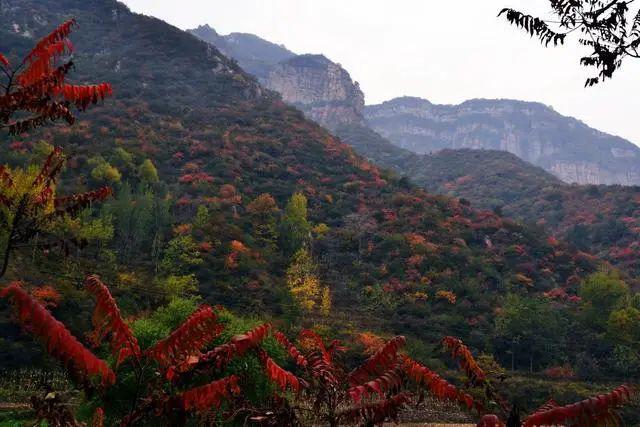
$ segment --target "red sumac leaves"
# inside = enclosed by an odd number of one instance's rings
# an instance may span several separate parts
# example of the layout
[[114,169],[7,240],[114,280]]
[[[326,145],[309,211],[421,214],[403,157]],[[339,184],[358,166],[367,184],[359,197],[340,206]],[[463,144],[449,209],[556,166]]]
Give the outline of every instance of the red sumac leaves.
[[308,367],[308,362],[304,355],[292,344],[282,332],[278,331],[274,335],[275,339],[284,347],[286,348],[290,357],[295,361],[298,366],[303,367]]
[[629,402],[631,398],[632,390],[628,385],[623,385],[608,393],[595,396],[576,403],[564,406],[554,406],[555,402],[550,402],[525,419],[523,423],[523,427],[528,427],[552,425],[591,425],[596,423],[600,423],[618,425],[619,417],[615,411],[618,407]]
[[443,338],[442,342],[444,347],[450,351],[453,358],[458,358],[460,367],[465,373],[471,382],[475,384],[486,382],[486,375],[482,369],[477,363],[473,356],[467,347],[460,339],[448,336]]
[[258,355],[265,368],[266,373],[269,379],[280,387],[281,390],[284,391],[289,388],[296,393],[300,391],[301,387],[304,383],[303,381],[290,372],[282,368],[269,357],[267,353],[262,350],[258,350]]
[[95,376],[99,377],[103,386],[107,386],[115,383],[115,375],[103,360],[98,358],[75,338],[62,323],[57,320],[42,306],[15,282],[0,291],[0,298],[8,298],[14,305],[19,323],[32,334],[43,340],[49,353],[54,357],[63,362],[71,372],[82,381],[86,381]]
[[182,393],[178,396],[178,403],[181,408],[186,411],[207,411],[213,408],[219,408],[224,400],[240,393],[237,376],[231,374],[231,376],[212,382],[203,386],[197,387]]
[[378,375],[398,360],[398,351],[405,345],[406,341],[405,337],[401,336],[397,336],[385,343],[382,347],[360,366],[352,371],[349,375],[349,380],[352,385],[361,384],[367,380],[370,375]]
[[162,367],[167,368],[171,366],[177,366],[184,368],[185,363],[191,365],[195,364],[199,358],[202,348],[209,343],[222,332],[222,327],[217,324],[217,317],[213,310],[210,306],[203,305],[193,313],[177,328],[167,337],[157,343],[145,352],[151,358],[159,362]]
[[462,404],[469,409],[475,408],[480,411],[481,406],[475,401],[471,395],[459,390],[454,386],[426,367],[413,360],[407,356],[404,356],[404,369],[409,378],[418,384],[424,386],[437,398],[441,400],[448,400]]
[[95,345],[99,344],[105,336],[110,335],[110,346],[113,354],[116,358],[116,367],[130,356],[140,358],[140,348],[128,325],[123,320],[118,307],[110,292],[97,276],[93,275],[87,277],[84,282],[86,289],[94,295],[96,299],[96,306],[92,318],[94,329],[91,335],[91,339]]

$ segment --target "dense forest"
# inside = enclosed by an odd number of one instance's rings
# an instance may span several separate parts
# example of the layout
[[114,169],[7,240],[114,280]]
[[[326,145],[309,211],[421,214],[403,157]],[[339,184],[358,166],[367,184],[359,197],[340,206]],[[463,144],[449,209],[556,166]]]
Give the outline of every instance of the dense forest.
[[[281,101],[213,47],[157,19],[134,14],[121,4],[110,0],[44,2],[8,0],[1,3],[0,65],[7,76],[0,109],[4,149],[0,151],[2,278],[0,314],[0,356],[4,373],[0,398],[14,403],[32,391],[20,369],[46,372],[31,400],[34,411],[21,415],[0,410],[0,423],[22,416],[67,426],[83,422],[132,425],[254,422],[263,425],[303,424],[377,424],[397,417],[402,407],[423,403],[424,395],[462,408],[462,416],[487,427],[515,421],[521,408],[524,426],[578,421],[583,417],[618,421],[617,408],[632,399],[633,386],[621,385],[640,375],[640,295],[636,294],[633,263],[614,262],[612,253],[598,254],[598,237],[575,237],[576,229],[550,235],[535,221],[519,222],[506,218],[508,199],[502,209],[425,191],[417,185],[356,155],[353,149]],[[620,413],[635,421],[633,405]],[[619,245],[638,246],[620,236]]]

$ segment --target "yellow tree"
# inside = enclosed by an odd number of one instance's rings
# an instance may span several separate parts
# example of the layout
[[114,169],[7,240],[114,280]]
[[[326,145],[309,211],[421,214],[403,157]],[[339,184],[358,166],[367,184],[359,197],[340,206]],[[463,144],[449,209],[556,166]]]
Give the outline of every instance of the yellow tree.
[[294,301],[303,311],[310,312],[314,310],[319,304],[321,295],[321,288],[316,265],[309,252],[305,247],[297,251],[292,258],[291,263],[286,273],[286,282],[290,293]]

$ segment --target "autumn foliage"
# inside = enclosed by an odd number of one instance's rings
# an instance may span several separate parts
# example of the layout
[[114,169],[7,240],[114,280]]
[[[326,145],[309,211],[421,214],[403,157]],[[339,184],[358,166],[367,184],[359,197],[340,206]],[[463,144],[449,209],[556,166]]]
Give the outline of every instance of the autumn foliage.
[[91,340],[95,345],[99,345],[107,335],[109,338],[109,343],[113,354],[116,359],[116,367],[126,360],[127,358],[132,356],[136,358],[140,358],[140,349],[137,340],[133,335],[129,327],[122,318],[118,307],[109,290],[96,275],[91,275],[85,281],[85,286],[88,291],[93,294],[96,299],[96,304],[92,318],[94,329],[91,335]]
[[91,378],[98,377],[103,387],[115,383],[115,375],[105,362],[97,357],[74,337],[62,323],[58,321],[36,300],[23,289],[19,283],[13,283],[0,291],[0,297],[9,299],[15,308],[15,312],[18,322],[33,335],[42,340],[49,354],[61,361],[80,383],[89,386]]
[[73,51],[73,45],[68,38],[76,23],[74,19],[65,22],[39,41],[20,63],[13,66],[7,57],[0,53],[0,66],[7,78],[6,83],[2,84],[5,94],[0,97],[0,128],[7,128],[11,135],[23,134],[48,122],[63,120],[70,124],[74,124],[75,118],[71,111],[72,104],[79,110],[85,110],[90,104],[94,104],[112,94],[112,87],[106,83],[95,85],[76,85],[67,83],[67,75],[73,67],[73,62],[68,58]]
[[[165,338],[143,351],[121,315],[116,303],[108,289],[97,276],[88,276],[84,287],[97,299],[93,317],[94,330],[89,336],[95,345],[107,339],[116,365],[131,363],[135,370],[156,364],[161,379],[164,375],[172,386],[166,388],[156,381],[147,384],[149,395],[135,403],[133,411],[122,418],[123,426],[137,423],[149,416],[165,416],[175,420],[176,414],[205,413],[226,406],[240,405],[247,410],[240,384],[248,380],[233,374],[180,391],[191,373],[199,372],[195,377],[214,375],[236,358],[244,356],[252,352],[261,364],[266,379],[274,385],[277,396],[269,410],[252,409],[252,414],[264,412],[257,417],[263,420],[299,417],[301,422],[337,424],[342,423],[378,424],[390,420],[396,420],[402,408],[415,400],[410,384],[438,399],[455,403],[482,416],[479,426],[503,426],[499,417],[486,413],[483,404],[469,394],[402,352],[406,339],[400,336],[390,339],[359,366],[348,372],[341,364],[339,355],[346,349],[334,340],[328,344],[314,331],[302,330],[298,338],[302,350],[269,324],[265,323],[212,348],[208,351],[203,351],[224,329],[213,308],[203,305]],[[89,388],[96,377],[100,380],[98,390],[105,390],[117,381],[116,375],[107,364],[85,347],[33,297],[24,290],[19,283],[14,283],[0,291],[0,297],[10,300],[15,308],[17,321],[28,331],[43,340],[49,353],[65,365],[82,386]],[[612,422],[617,420],[615,409],[629,402],[632,391],[629,386],[622,386],[610,393],[565,406],[549,403],[525,419],[525,427],[565,423],[577,423],[583,420]],[[466,346],[457,338],[447,337],[442,342],[459,362],[460,368],[475,382],[486,381],[484,374]],[[261,345],[270,335],[284,347],[299,373],[295,373],[280,366]],[[295,393],[287,397],[298,403],[300,408],[315,408],[311,416],[305,411],[297,413],[295,407],[284,404],[287,390]]]
[[67,252],[69,244],[82,245],[80,241],[71,239],[67,236],[51,234],[49,230],[55,222],[61,220],[66,216],[76,214],[93,203],[102,201],[111,196],[112,192],[111,188],[105,187],[93,191],[58,197],[56,193],[56,185],[65,161],[61,148],[57,147],[52,150],[43,163],[39,171],[33,176],[21,170],[13,171],[6,167],[0,165],[0,212],[6,221],[7,232],[8,236],[4,250],[4,255],[0,277],[6,272],[10,255],[14,249],[30,241],[36,235],[43,236],[36,245],[47,249],[58,246]]
[[238,385],[238,378],[234,375],[222,379],[214,381],[208,384],[188,390],[178,396],[177,400],[180,404],[181,408],[186,411],[209,411],[213,408],[219,408],[223,402],[231,397],[240,393],[240,389]]
[[145,352],[147,356],[157,361],[167,372],[167,378],[172,379],[176,371],[183,371],[188,370],[190,366],[196,364],[200,359],[202,349],[222,332],[222,327],[217,322],[217,317],[213,310],[210,306],[204,305],[197,310],[166,338],[161,340]]
[[443,338],[442,342],[445,348],[447,348],[451,353],[452,357],[458,359],[459,366],[465,373],[469,379],[471,381],[476,384],[486,382],[486,376],[483,370],[478,364],[469,350],[460,339],[448,336]]
[[551,401],[546,404],[525,419],[523,425],[525,427],[531,427],[553,425],[621,425],[621,420],[615,410],[624,404],[629,403],[631,399],[632,391],[630,387],[625,384],[608,393],[595,396],[576,403],[564,406],[558,406],[555,402]]

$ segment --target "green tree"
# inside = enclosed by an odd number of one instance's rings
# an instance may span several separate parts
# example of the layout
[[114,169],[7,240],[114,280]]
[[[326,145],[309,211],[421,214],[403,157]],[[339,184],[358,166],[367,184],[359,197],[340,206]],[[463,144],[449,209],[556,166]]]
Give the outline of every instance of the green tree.
[[91,172],[91,176],[94,180],[102,182],[115,183],[119,183],[121,180],[121,175],[118,169],[110,164],[103,158],[99,156],[92,158],[87,162],[94,167]]
[[566,330],[566,321],[558,310],[551,306],[547,300],[522,297],[515,294],[508,294],[496,320],[496,335],[502,351],[510,355],[510,365],[513,370],[525,363],[531,372],[536,367],[545,366],[558,361],[564,353],[566,342],[562,331]]
[[300,193],[295,193],[289,200],[285,208],[285,212],[281,221],[280,232],[281,249],[287,254],[294,254],[302,248],[308,243],[310,237],[311,227],[310,223],[308,222],[307,201],[306,197]]
[[631,306],[612,311],[608,318],[607,325],[607,333],[610,341],[614,343],[628,345],[637,347],[640,342],[640,310],[639,310]]
[[159,182],[159,177],[158,172],[153,162],[149,159],[145,159],[141,165],[140,165],[138,173],[142,181],[150,184],[154,184]]
[[176,237],[169,241],[164,251],[164,255],[159,268],[166,274],[186,274],[191,267],[197,266],[203,263],[203,261],[196,242],[191,235],[182,235]]
[[187,275],[170,275],[165,278],[157,280],[157,283],[161,289],[166,295],[167,300],[171,301],[176,298],[184,297],[186,295],[192,295],[197,292],[199,283],[196,277],[192,273]]
[[205,205],[198,205],[195,217],[193,221],[193,226],[197,229],[203,229],[209,222],[210,217],[210,213],[208,209]]
[[629,287],[620,277],[616,272],[600,271],[589,276],[579,285],[578,295],[582,298],[582,302],[584,310],[584,319],[589,326],[600,332],[605,332],[607,328],[607,322],[612,311],[620,305],[625,297],[629,295]]

